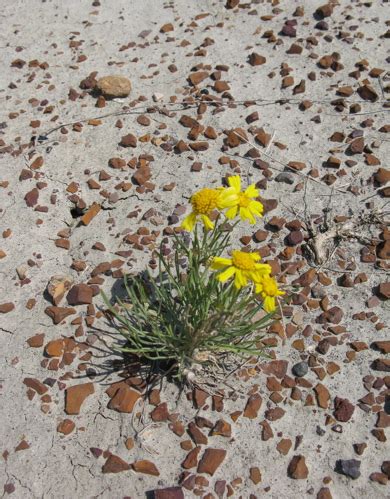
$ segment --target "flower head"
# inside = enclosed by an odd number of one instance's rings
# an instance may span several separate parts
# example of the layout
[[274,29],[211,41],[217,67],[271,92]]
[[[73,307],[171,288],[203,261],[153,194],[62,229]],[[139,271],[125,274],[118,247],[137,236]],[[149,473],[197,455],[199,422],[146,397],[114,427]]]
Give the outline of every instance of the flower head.
[[255,200],[259,196],[259,192],[255,185],[256,184],[251,184],[245,191],[241,192],[241,180],[239,176],[232,176],[227,179],[231,190],[236,196],[234,205],[229,208],[226,213],[227,218],[232,219],[239,213],[240,218],[243,220],[248,220],[253,225],[256,221],[255,216],[261,217],[264,210],[263,204]]
[[217,279],[223,283],[234,276],[234,284],[237,289],[239,289],[248,284],[248,280],[255,282],[259,282],[263,277],[271,274],[271,265],[258,263],[261,258],[258,253],[248,253],[233,249],[231,258],[214,257],[211,266],[212,270],[223,270],[218,274]]
[[276,298],[285,294],[285,292],[279,290],[276,280],[268,275],[269,276],[263,276],[256,284],[255,292],[260,294],[263,299],[264,310],[269,313],[275,311],[276,307]]
[[222,188],[216,189],[204,188],[192,195],[191,199],[192,211],[183,221],[182,226],[185,230],[192,231],[198,219],[202,221],[206,229],[209,230],[213,229],[214,225],[209,216],[216,209],[221,210],[232,206],[235,201],[235,197],[232,194],[231,190]]

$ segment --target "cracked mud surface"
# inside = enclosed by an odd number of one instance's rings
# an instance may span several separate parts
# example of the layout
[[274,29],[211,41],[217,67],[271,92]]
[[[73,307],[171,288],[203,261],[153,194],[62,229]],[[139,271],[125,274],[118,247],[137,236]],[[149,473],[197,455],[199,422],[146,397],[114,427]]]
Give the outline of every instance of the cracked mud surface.
[[[2,3],[1,21],[0,126],[0,398],[1,484],[5,496],[25,498],[146,497],[147,492],[173,487],[169,495],[155,492],[155,497],[254,497],[380,498],[389,496],[390,354],[389,336],[390,260],[389,73],[389,2],[341,0],[325,5],[325,0],[235,1],[141,0],[59,1],[18,0]],[[233,374],[219,393],[179,388],[167,381],[148,395],[140,378],[123,379],[119,371],[105,373],[114,330],[108,327],[99,291],[120,293],[122,275],[156,267],[153,251],[178,226],[188,208],[189,195],[199,188],[218,185],[234,172],[259,187],[267,213],[256,226],[240,225],[236,244],[259,253],[272,264],[276,277],[293,299],[283,310],[283,319],[268,330],[264,342],[273,347],[274,361],[249,364]],[[100,77],[120,74],[132,82],[129,96],[105,100],[92,88]],[[56,304],[46,288],[55,275],[65,287]],[[70,288],[77,297],[74,304],[67,294]],[[207,456],[207,448],[221,451]]]

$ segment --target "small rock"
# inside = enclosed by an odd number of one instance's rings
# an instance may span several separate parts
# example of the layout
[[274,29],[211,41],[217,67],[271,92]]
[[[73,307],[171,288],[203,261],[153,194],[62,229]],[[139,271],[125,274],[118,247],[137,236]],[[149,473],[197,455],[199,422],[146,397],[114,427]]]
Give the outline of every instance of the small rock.
[[390,340],[384,340],[382,341],[376,341],[372,343],[372,347],[380,351],[381,353],[388,354],[390,353]]
[[28,345],[33,348],[38,348],[43,346],[45,334],[44,333],[40,333],[33,336],[28,339],[27,340]]
[[294,230],[290,232],[290,233],[287,237],[287,243],[291,246],[295,246],[302,243],[304,239],[303,236],[302,232],[299,230]]
[[147,460],[140,460],[135,462],[131,464],[131,466],[134,471],[138,473],[141,473],[154,476],[158,476],[161,474],[160,473],[156,466],[151,461]]
[[135,404],[140,397],[140,394],[134,390],[130,389],[130,387],[124,384],[117,390],[115,394],[111,399],[108,405],[108,408],[116,411],[122,413],[131,413],[133,410]]
[[363,100],[367,100],[371,102],[373,102],[377,101],[379,97],[376,91],[371,85],[366,84],[360,87],[359,87],[357,91],[360,96]]
[[69,387],[65,391],[65,412],[70,415],[75,415],[79,414],[81,406],[87,397],[94,393],[95,391],[93,383],[85,383]]
[[73,277],[66,275],[56,275],[51,277],[49,282],[47,286],[47,292],[51,298],[54,305],[58,306],[66,292],[69,290],[73,282]]
[[303,361],[296,364],[292,367],[292,371],[295,377],[302,377],[306,375],[308,372],[308,366],[307,362]]
[[329,17],[332,15],[333,11],[333,5],[330,3],[329,3],[321,6],[316,9],[315,14],[322,19],[322,18]]
[[344,399],[339,397],[336,397],[334,401],[335,410],[334,411],[334,415],[337,420],[341,422],[345,422],[349,421],[352,416],[354,412],[355,407],[354,406],[348,399]]
[[63,355],[64,351],[64,341],[61,337],[60,339],[52,340],[46,344],[45,349],[45,354],[49,357],[60,357]]
[[266,58],[254,52],[253,53],[249,55],[249,59],[248,60],[250,65],[255,66],[264,64],[266,62]]
[[131,82],[126,78],[122,76],[107,76],[99,79],[96,84],[97,89],[106,97],[111,98],[120,98],[127,97],[131,90]]
[[85,284],[81,283],[82,284],[75,285],[71,288],[67,295],[67,301],[69,305],[91,304],[93,296],[93,291],[91,287]]
[[100,212],[101,208],[100,204],[96,203],[93,203],[90,207],[80,219],[80,223],[84,225],[85,226],[89,225],[89,224],[94,217]]
[[48,387],[35,378],[24,378],[23,383],[29,388],[30,388],[35,391],[40,395],[44,395],[48,390]]
[[212,448],[208,448],[204,453],[200,462],[199,463],[197,470],[198,473],[206,473],[213,476],[215,472],[225,459],[226,455],[226,450]]
[[65,435],[69,435],[73,431],[75,427],[75,423],[71,420],[70,419],[66,419],[62,421],[61,421],[57,427],[57,432],[61,433]]
[[379,296],[385,299],[390,299],[390,282],[387,282],[379,284],[378,291]]
[[378,472],[373,472],[375,473],[371,473],[369,477],[371,481],[373,481],[382,485],[387,485],[388,481],[388,478],[386,474]]
[[286,172],[280,172],[275,178],[275,180],[276,182],[285,183],[289,185],[292,185],[294,182],[294,175],[290,173]]
[[151,417],[153,421],[158,422],[165,421],[167,420],[169,415],[167,403],[165,402],[160,404],[151,412]]
[[334,324],[339,324],[341,321],[344,315],[342,309],[339,307],[335,306],[324,312],[318,317],[317,322],[321,324],[331,323]]
[[375,359],[372,364],[372,368],[375,370],[387,372],[390,372],[390,359],[383,359],[377,358],[379,359]]
[[130,133],[122,137],[121,141],[118,143],[123,147],[130,147],[135,148],[137,145],[137,137],[134,135]]
[[262,481],[262,477],[261,472],[258,467],[251,467],[249,471],[249,475],[252,482],[256,485]]
[[185,499],[185,497],[183,491],[181,487],[170,487],[162,489],[157,489],[153,491],[154,497],[154,499]]
[[305,457],[301,455],[298,455],[294,456],[290,463],[288,467],[288,475],[290,478],[297,479],[306,479],[308,475],[308,470],[307,466],[305,462]]
[[217,435],[225,437],[231,437],[231,427],[230,423],[227,422],[222,419],[218,421],[217,422],[211,432],[212,437],[213,436]]
[[13,303],[9,302],[7,303],[0,304],[0,313],[5,314],[11,312],[13,309],[14,311],[15,306]]
[[336,463],[336,471],[339,473],[343,474],[348,477],[355,479],[359,478],[361,474],[360,469],[361,461],[353,459],[349,459],[351,460],[338,460]]
[[45,309],[45,313],[50,317],[52,318],[54,324],[56,325],[62,322],[65,318],[69,316],[69,315],[76,314],[76,310],[74,308],[70,308],[53,306],[50,306]]
[[107,459],[105,463],[102,468],[102,472],[105,474],[110,473],[117,473],[130,470],[131,466],[126,462],[118,456],[111,454]]
[[262,403],[262,399],[260,395],[258,394],[254,394],[249,397],[244,411],[243,416],[247,418],[252,419],[256,418]]
[[325,386],[320,383],[318,383],[314,388],[318,405],[320,407],[326,410],[329,406],[330,396],[330,394],[328,390]]
[[390,461],[388,460],[383,462],[381,467],[381,471],[386,474],[389,479],[390,479]]

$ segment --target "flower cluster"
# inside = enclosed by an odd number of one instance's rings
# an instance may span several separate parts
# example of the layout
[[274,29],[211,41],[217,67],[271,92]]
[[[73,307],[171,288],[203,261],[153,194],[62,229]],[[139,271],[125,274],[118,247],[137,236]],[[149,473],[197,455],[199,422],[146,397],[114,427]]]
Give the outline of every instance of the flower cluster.
[[[182,228],[192,232],[198,220],[202,222],[206,231],[213,230],[215,226],[209,216],[216,210],[225,214],[226,218],[232,220],[238,215],[242,221],[248,221],[253,225],[256,221],[256,217],[261,217],[264,210],[262,203],[255,198],[259,198],[259,192],[254,183],[246,189],[241,191],[241,180],[239,176],[231,176],[228,180],[228,187],[215,189],[205,188],[195,193],[191,198],[192,211],[185,219],[182,224]],[[218,272],[217,279],[223,283],[234,278],[234,287],[239,290],[249,284],[254,285],[255,292],[261,297],[265,311],[269,313],[275,311],[278,297],[284,295],[283,291],[279,290],[276,280],[271,275],[272,267],[268,264],[258,263],[261,259],[260,254],[253,252],[245,252],[238,250],[232,250],[230,258],[215,256],[211,263],[211,269]]]
[[222,211],[226,209],[226,218],[233,219],[238,213],[242,220],[248,220],[252,225],[256,221],[255,216],[262,216],[264,209],[262,203],[254,199],[259,196],[259,192],[253,183],[245,191],[241,192],[241,180],[239,176],[233,176],[228,179],[229,187],[225,188],[221,187],[216,189],[205,188],[195,193],[191,198],[192,212],[183,221],[182,226],[185,230],[192,231],[198,219],[202,221],[206,230],[212,230],[214,225],[210,218],[211,213],[217,210]]

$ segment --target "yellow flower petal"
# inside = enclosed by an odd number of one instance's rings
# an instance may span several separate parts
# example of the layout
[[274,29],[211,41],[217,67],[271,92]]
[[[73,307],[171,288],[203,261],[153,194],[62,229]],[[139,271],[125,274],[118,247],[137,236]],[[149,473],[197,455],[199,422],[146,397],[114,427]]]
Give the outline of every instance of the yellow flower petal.
[[255,198],[259,196],[259,191],[255,186],[255,184],[251,184],[244,192],[244,194],[251,198]]
[[232,260],[228,258],[218,257],[214,257],[214,258],[211,264],[211,269],[215,270],[219,270],[227,266],[229,266],[232,264]]
[[264,209],[263,205],[260,202],[252,200],[249,204],[248,207],[249,210],[253,213],[259,216],[262,216]]
[[234,283],[236,288],[239,289],[247,285],[247,280],[242,271],[243,270],[237,269],[236,270],[235,275],[235,279]]
[[275,297],[268,296],[264,299],[263,306],[264,310],[269,313],[274,312],[276,308],[276,304]]
[[232,219],[235,218],[236,214],[237,214],[238,208],[237,206],[233,206],[227,210],[225,214],[228,219]]
[[183,229],[191,232],[193,230],[196,223],[196,214],[193,212],[191,212],[183,221],[181,225],[181,226]]
[[233,188],[237,194],[241,191],[241,180],[239,176],[232,176],[228,178],[228,183],[230,187],[234,187]]
[[213,223],[207,215],[201,215],[201,218],[206,229],[207,230],[212,230],[214,228],[214,224]]
[[230,278],[235,274],[237,275],[237,270],[235,267],[231,266],[230,266],[223,272],[218,275],[217,278],[220,282],[224,282]]
[[249,209],[245,207],[241,207],[240,210],[240,216],[242,220],[249,220],[250,223],[253,224],[256,222],[255,218],[252,214]]
[[218,207],[219,209],[223,209],[232,207],[238,204],[238,196],[234,189],[230,187],[231,188],[222,188],[219,190]]

